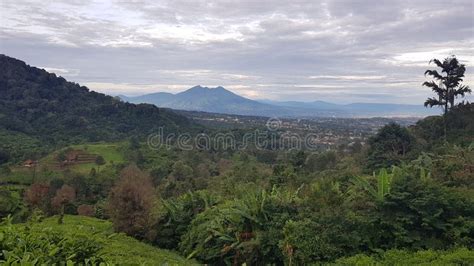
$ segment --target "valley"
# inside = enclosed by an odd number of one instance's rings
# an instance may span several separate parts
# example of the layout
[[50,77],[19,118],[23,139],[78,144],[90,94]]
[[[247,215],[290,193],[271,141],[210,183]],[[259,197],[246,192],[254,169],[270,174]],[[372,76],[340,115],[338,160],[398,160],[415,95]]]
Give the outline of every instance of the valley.
[[[367,139],[377,133],[378,130],[389,123],[396,123],[405,126],[413,126],[420,118],[345,118],[331,117],[295,118],[266,117],[234,115],[220,114],[190,111],[176,111],[180,114],[187,117],[193,121],[206,127],[220,130],[239,129],[250,131],[253,130],[259,130],[268,131],[270,127],[274,131],[280,134],[291,134],[303,138],[308,135],[313,136],[312,141],[322,151],[330,149],[344,149],[344,147],[351,146],[355,143],[365,143]],[[269,125],[269,123],[275,123],[275,125]]]

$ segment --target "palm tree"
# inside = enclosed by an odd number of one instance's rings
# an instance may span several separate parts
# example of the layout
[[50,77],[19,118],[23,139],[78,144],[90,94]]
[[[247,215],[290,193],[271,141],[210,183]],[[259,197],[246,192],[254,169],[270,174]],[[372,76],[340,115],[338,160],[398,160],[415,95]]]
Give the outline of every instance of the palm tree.
[[443,62],[437,59],[430,60],[442,69],[441,74],[436,70],[426,70],[424,75],[430,75],[436,80],[430,81],[426,81],[421,85],[431,88],[438,96],[438,98],[433,97],[426,100],[424,104],[425,107],[441,106],[444,113],[444,136],[446,141],[447,136],[446,115],[450,109],[455,106],[455,101],[459,96],[464,97],[466,93],[471,93],[469,86],[460,84],[463,80],[466,69],[464,64],[460,64],[456,57],[454,55],[444,59]]
[[442,62],[437,59],[432,59],[430,63],[432,62],[442,69],[441,74],[436,70],[426,70],[424,75],[430,75],[437,81],[427,81],[423,83],[423,86],[430,87],[438,96],[438,100],[435,97],[429,98],[425,101],[424,106],[442,106],[445,115],[455,104],[455,99],[459,96],[464,97],[466,93],[471,93],[471,90],[468,86],[460,84],[463,80],[466,69],[464,64],[460,64],[456,57],[454,55],[447,58]]

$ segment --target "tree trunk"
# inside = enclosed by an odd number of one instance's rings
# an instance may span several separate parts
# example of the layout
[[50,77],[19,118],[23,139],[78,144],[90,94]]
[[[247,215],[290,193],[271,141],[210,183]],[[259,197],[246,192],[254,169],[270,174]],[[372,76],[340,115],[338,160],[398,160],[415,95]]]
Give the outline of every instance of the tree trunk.
[[61,204],[61,208],[60,213],[58,220],[58,224],[63,224],[64,215],[65,211],[65,204]]
[[32,184],[34,184],[36,180],[35,181],[36,177],[36,162],[33,167],[33,173]]
[[443,119],[444,131],[444,142],[447,143],[447,121],[448,105],[448,99],[446,99],[445,104]]

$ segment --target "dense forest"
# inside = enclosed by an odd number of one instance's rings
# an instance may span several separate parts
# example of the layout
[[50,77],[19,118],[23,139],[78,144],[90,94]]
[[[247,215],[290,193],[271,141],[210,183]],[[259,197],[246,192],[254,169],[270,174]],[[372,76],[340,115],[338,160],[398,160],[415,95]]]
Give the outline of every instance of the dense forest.
[[[174,132],[199,133],[206,129],[173,112],[148,105],[133,105],[102,95],[6,56],[0,56],[0,74],[0,216],[3,220],[0,230],[0,263],[60,264],[66,262],[87,264],[114,263],[140,263],[151,265],[167,262],[172,264],[251,265],[295,265],[318,264],[357,265],[378,264],[405,264],[472,265],[474,261],[474,104],[463,103],[446,106],[445,115],[428,117],[409,127],[391,123],[383,127],[363,145],[345,150],[263,149],[251,145],[245,149],[183,149],[174,144],[151,148],[145,136],[162,125]],[[34,155],[39,156],[28,162],[20,162]],[[116,252],[117,248],[125,250],[122,256]],[[250,129],[239,129],[239,135]]]

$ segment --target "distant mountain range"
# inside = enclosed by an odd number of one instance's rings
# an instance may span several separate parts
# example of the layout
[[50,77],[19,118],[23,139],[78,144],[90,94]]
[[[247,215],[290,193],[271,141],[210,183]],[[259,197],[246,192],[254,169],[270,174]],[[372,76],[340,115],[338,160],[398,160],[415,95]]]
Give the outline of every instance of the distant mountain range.
[[396,104],[374,103],[355,103],[343,105],[321,101],[307,102],[288,101],[282,102],[265,100],[259,101],[251,100],[238,95],[220,86],[215,88],[211,88],[199,86],[195,86],[185,91],[175,94],[162,92],[147,94],[135,97],[130,97],[119,95],[122,100],[132,103],[149,103],[157,106],[181,110],[196,111],[201,111],[215,113],[244,115],[267,116],[296,117],[373,117],[377,116],[384,117],[407,116],[426,116],[439,113],[437,109],[429,109],[419,105]]
[[136,97],[119,96],[122,100],[134,103],[150,103],[160,107],[164,107],[181,110],[196,111],[203,111],[207,112],[228,114],[249,115],[269,116],[273,115],[278,111],[287,107],[276,106],[248,99],[240,96],[222,87],[211,88],[199,86],[195,86],[185,91],[175,94],[161,92],[157,93],[148,94]]

